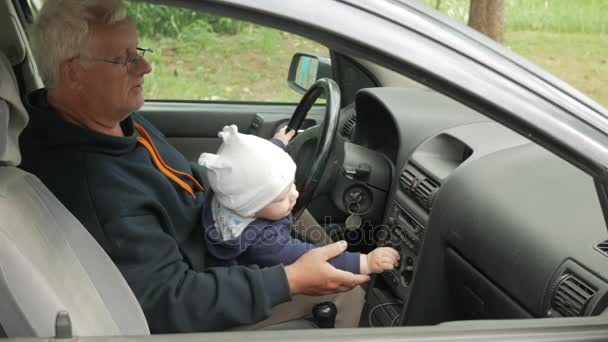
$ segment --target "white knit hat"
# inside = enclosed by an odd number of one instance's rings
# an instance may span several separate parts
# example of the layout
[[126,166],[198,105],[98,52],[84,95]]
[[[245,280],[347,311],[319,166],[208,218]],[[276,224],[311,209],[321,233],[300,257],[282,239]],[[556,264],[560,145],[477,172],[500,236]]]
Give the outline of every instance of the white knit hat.
[[208,168],[209,182],[219,202],[224,206],[244,217],[251,217],[281,194],[294,179],[296,166],[291,157],[279,147],[269,141],[256,136],[238,133],[238,129],[235,125],[225,126],[218,136],[222,138],[223,142],[216,154],[202,153],[197,163]]

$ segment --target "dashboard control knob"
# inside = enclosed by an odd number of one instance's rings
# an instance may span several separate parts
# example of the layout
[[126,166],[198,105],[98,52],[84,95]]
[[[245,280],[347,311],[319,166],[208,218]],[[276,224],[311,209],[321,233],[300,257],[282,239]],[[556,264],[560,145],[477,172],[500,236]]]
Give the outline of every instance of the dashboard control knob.
[[404,286],[409,286],[413,278],[414,272],[414,260],[410,257],[408,256],[402,264],[401,267],[401,273]]
[[364,213],[370,209],[372,205],[372,195],[370,190],[366,186],[358,184],[351,187],[343,193],[343,204],[345,208],[349,214],[356,214],[360,215]]

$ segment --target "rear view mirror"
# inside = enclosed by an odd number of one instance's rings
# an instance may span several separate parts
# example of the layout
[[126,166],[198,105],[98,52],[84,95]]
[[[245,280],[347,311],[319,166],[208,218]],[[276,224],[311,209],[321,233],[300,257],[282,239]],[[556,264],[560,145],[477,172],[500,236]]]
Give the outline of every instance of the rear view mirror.
[[301,53],[296,53],[293,57],[291,63],[288,76],[288,86],[302,94],[306,92],[314,82],[323,77],[331,78],[331,65],[330,58],[316,55]]

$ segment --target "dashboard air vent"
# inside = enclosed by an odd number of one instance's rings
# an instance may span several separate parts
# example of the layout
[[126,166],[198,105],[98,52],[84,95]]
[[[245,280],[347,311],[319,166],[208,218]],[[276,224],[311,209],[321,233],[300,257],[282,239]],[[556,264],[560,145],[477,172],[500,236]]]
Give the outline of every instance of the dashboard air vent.
[[440,184],[431,178],[423,171],[412,164],[407,164],[406,168],[401,172],[399,179],[399,187],[405,194],[409,196],[428,212],[430,212],[434,199],[439,190]]
[[412,193],[412,189],[416,186],[416,176],[409,169],[405,169],[401,174],[399,180],[400,187],[408,194]]
[[559,279],[554,289],[551,301],[551,309],[564,317],[579,317],[584,315],[586,307],[588,303],[594,295],[597,292],[587,284],[572,274],[566,274]]
[[598,243],[595,247],[596,250],[604,255],[608,257],[608,240],[604,240],[604,241]]
[[357,119],[356,115],[352,115],[344,124],[344,125],[342,129],[342,135],[346,137],[351,137],[352,131],[356,124],[357,120]]
[[425,178],[425,179],[418,183],[415,188],[414,197],[422,207],[428,211],[430,211],[433,203],[434,198],[437,193],[439,188],[439,184],[438,184],[433,180],[429,178]]

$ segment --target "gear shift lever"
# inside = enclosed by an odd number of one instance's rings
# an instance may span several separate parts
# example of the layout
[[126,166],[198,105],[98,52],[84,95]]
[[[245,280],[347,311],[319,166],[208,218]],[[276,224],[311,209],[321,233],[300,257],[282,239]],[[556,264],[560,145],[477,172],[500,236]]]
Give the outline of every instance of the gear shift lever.
[[321,328],[334,328],[336,315],[337,315],[337,309],[336,305],[332,302],[328,301],[329,302],[322,302],[318,304],[313,307],[312,312],[314,322]]

